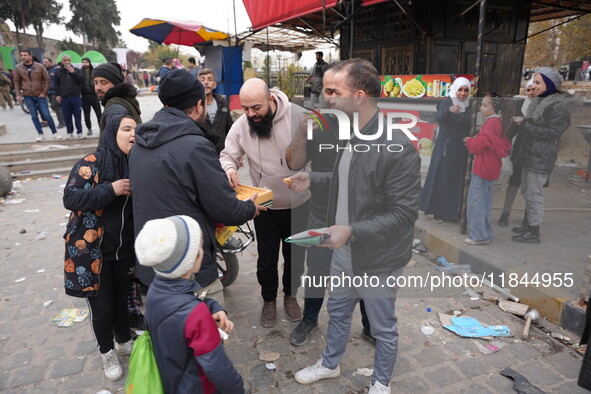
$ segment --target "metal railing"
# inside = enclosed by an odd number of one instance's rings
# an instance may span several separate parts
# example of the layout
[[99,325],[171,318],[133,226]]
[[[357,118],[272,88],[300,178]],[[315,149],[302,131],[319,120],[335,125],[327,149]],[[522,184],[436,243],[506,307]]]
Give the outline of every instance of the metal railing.
[[[304,96],[305,81],[310,74],[307,72],[296,72],[292,74],[291,79],[288,75],[286,71],[281,73],[282,83],[282,88],[285,92],[289,92],[293,96]],[[271,88],[276,87],[280,87],[279,72],[273,72],[269,73],[269,81],[267,81],[267,73],[263,72],[257,72],[257,77],[262,79],[266,81]]]

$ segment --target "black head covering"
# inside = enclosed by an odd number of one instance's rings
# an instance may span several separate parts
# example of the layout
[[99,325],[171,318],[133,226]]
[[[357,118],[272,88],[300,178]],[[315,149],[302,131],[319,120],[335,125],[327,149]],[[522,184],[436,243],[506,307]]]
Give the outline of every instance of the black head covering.
[[108,119],[105,129],[101,138],[101,142],[96,152],[97,160],[99,164],[99,177],[101,181],[108,181],[112,182],[121,179],[129,178],[128,161],[127,156],[122,152],[117,144],[116,139],[117,132],[122,119],[129,115],[118,115]]
[[199,100],[205,100],[205,92],[203,84],[186,70],[182,69],[175,69],[166,74],[160,82],[158,96],[161,102],[166,106],[174,107],[180,110],[184,110],[196,105]]
[[92,74],[92,78],[101,77],[106,79],[115,85],[119,84],[123,82],[123,76],[120,65],[116,63],[105,63],[100,65],[93,69]]
[[80,60],[82,61],[87,60],[89,63],[89,70],[91,70],[92,71],[94,67],[93,66],[92,62],[89,57],[84,57]]

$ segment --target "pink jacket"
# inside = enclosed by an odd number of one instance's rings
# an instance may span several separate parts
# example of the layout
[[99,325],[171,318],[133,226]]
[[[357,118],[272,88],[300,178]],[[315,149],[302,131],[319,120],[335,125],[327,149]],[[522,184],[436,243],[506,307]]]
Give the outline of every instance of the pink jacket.
[[298,193],[292,192],[283,181],[283,179],[297,173],[288,168],[285,153],[298,126],[300,117],[303,116],[304,109],[297,105],[290,103],[286,95],[279,90],[271,89],[271,93],[277,104],[277,110],[273,122],[273,130],[270,139],[260,139],[256,136],[251,135],[246,115],[242,115],[231,127],[225,141],[225,148],[220,155],[220,161],[223,169],[233,168],[238,169],[240,157],[247,156],[251,185],[258,187],[267,187],[273,191],[273,204],[270,209],[285,209],[296,208],[308,200],[310,196],[309,191]]

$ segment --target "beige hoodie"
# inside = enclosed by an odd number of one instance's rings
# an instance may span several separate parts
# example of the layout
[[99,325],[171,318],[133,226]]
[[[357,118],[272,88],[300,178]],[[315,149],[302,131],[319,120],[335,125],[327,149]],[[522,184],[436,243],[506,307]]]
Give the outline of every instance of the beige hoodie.
[[279,90],[271,89],[271,93],[277,104],[277,110],[273,122],[273,129],[270,139],[260,139],[256,136],[251,135],[246,115],[242,115],[232,126],[225,140],[225,148],[220,155],[220,161],[223,169],[233,168],[238,169],[240,157],[246,156],[248,161],[250,179],[253,186],[270,188],[273,192],[273,204],[270,209],[284,209],[297,208],[310,198],[309,191],[301,193],[293,193],[282,180],[296,173],[288,168],[285,154],[305,109],[297,105],[290,103],[286,95]]

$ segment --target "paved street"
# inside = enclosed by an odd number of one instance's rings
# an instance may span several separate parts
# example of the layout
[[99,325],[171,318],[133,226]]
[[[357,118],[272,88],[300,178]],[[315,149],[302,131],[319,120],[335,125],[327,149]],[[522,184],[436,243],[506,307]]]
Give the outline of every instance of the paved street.
[[[124,380],[112,383],[104,378],[101,362],[88,321],[69,328],[57,328],[51,320],[62,308],[85,307],[85,301],[64,295],[62,268],[63,241],[62,236],[67,213],[61,205],[63,179],[25,181],[20,197],[26,200],[20,205],[0,205],[0,390],[7,393],[96,393],[103,388],[113,393],[123,390]],[[517,339],[524,320],[505,313],[489,301],[470,301],[462,289],[440,289],[433,291],[416,289],[401,289],[397,307],[400,330],[400,346],[392,384],[393,392],[406,393],[416,392],[511,393],[512,382],[497,373],[505,367],[511,367],[523,374],[530,382],[546,392],[574,393],[583,392],[575,383],[582,358],[570,349],[535,328],[528,342]],[[227,309],[236,326],[225,348],[253,392],[290,393],[362,393],[368,388],[370,378],[357,374],[358,368],[372,368],[372,346],[360,338],[361,326],[357,310],[347,352],[342,363],[342,377],[308,386],[300,385],[293,380],[293,374],[299,369],[316,361],[324,346],[327,318],[325,311],[321,313],[320,330],[301,348],[292,347],[287,340],[295,324],[285,321],[284,311],[279,310],[280,322],[272,329],[262,328],[258,322],[261,303],[255,272],[256,247],[252,245],[240,256],[241,270],[238,280],[226,290]],[[507,325],[515,337],[501,340],[505,346],[496,353],[486,355],[479,352],[479,345],[487,344],[483,340],[461,338],[441,327],[436,312],[450,313],[456,309],[485,323]],[[415,265],[404,274],[436,274],[433,263],[414,254]],[[275,371],[268,371],[258,357],[259,350],[271,350],[279,353]],[[426,325],[433,327],[435,333],[429,337],[419,330]],[[46,240],[36,240],[35,236],[42,231],[49,231]],[[546,323],[550,330],[560,332],[556,326]],[[44,307],[43,302],[54,300],[51,305]]]
[[[66,296],[63,290],[63,234],[67,212],[62,205],[62,191],[66,178],[25,180],[19,197],[25,200],[17,205],[0,204],[0,391],[8,393],[96,393],[103,389],[113,392],[123,392],[124,378],[114,384],[106,380],[88,320],[69,328],[58,328],[51,320],[64,308],[86,308],[86,301]],[[512,393],[512,381],[497,373],[506,367],[514,368],[545,392],[574,393],[585,392],[575,384],[582,358],[568,347],[534,327],[529,341],[518,340],[524,320],[504,313],[490,301],[471,301],[462,289],[435,289],[405,288],[400,290],[397,304],[400,332],[399,352],[392,383],[393,393],[431,392],[436,393]],[[255,272],[256,246],[252,244],[239,257],[241,271],[237,281],[226,290],[227,310],[236,327],[226,344],[227,352],[244,378],[248,389],[254,392],[285,393],[361,393],[367,390],[371,378],[359,374],[359,368],[373,368],[373,347],[360,337],[361,325],[358,310],[353,320],[352,336],[341,366],[342,376],[336,379],[307,386],[296,383],[293,378],[294,372],[318,360],[325,344],[327,317],[325,309],[320,315],[320,328],[303,347],[294,347],[289,344],[289,336],[296,324],[286,321],[281,305],[279,309],[280,322],[272,329],[262,328],[259,323],[261,301]],[[493,355],[480,353],[485,340],[461,338],[441,326],[437,313],[452,313],[459,311],[484,323],[507,325],[515,337],[499,340],[505,345]],[[0,142],[32,141],[35,135],[30,118],[17,108],[14,112],[0,112],[1,118],[8,126],[8,134],[0,137]],[[435,265],[423,256],[414,255],[414,261],[404,275],[436,275]],[[145,122],[159,108],[157,96],[139,97]],[[259,350],[270,350],[280,354],[275,371],[269,371],[259,357]],[[544,320],[547,330],[569,336],[576,343],[579,339]],[[457,237],[457,228],[439,227],[451,237]],[[429,337],[420,331],[423,326],[431,326],[435,332]],[[35,240],[41,231],[48,231],[47,239]],[[245,170],[241,170],[243,180],[247,183]]]

